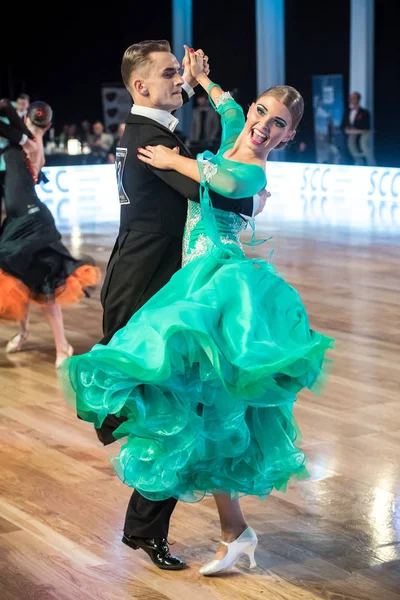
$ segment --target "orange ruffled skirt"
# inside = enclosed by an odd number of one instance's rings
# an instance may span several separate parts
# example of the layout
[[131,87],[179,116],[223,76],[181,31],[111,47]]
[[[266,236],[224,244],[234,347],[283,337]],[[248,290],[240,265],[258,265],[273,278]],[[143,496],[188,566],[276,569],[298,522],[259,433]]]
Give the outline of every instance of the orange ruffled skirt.
[[31,303],[43,306],[52,302],[61,305],[67,305],[79,302],[84,296],[88,296],[87,288],[91,288],[98,284],[101,278],[101,272],[99,268],[91,265],[84,264],[79,266],[68,276],[63,284],[56,288],[51,295],[33,293],[22,281],[0,269],[0,317],[8,319],[18,320],[22,320],[26,314],[26,304]]

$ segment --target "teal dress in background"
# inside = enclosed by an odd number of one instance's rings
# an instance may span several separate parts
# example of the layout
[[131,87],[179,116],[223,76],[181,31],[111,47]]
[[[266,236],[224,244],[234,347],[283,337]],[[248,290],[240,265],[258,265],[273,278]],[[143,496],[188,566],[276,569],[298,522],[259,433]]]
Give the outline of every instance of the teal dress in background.
[[214,190],[232,199],[255,195],[267,184],[262,167],[227,160],[224,155],[234,144],[245,123],[242,108],[225,92],[215,107],[221,118],[222,128],[221,148],[216,155],[206,152],[197,157],[202,187],[201,204],[189,202],[183,249],[183,268],[117,332],[107,345],[96,344],[88,353],[65,360],[60,370],[60,381],[65,396],[83,419],[100,427],[108,413],[128,418],[113,435],[126,440],[112,464],[121,480],[152,501],[174,497],[191,503],[213,493],[227,493],[234,497],[248,494],[265,498],[274,488],[283,490],[291,477],[307,477],[305,453],[295,444],[299,432],[291,412],[297,395],[304,388],[313,388],[322,372],[325,354],[333,345],[333,340],[311,329],[305,309],[297,292],[277,274],[272,264],[261,259],[247,258],[238,237],[247,224],[240,216],[212,208],[208,190]]

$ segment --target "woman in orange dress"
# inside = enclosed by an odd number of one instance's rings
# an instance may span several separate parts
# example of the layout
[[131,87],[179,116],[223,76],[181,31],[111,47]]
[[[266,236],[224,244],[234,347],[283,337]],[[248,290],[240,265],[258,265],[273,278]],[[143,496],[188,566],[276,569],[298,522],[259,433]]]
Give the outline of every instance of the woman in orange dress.
[[75,259],[63,244],[50,210],[38,198],[35,187],[45,162],[43,144],[43,136],[51,125],[52,109],[48,104],[39,101],[31,104],[24,124],[8,100],[0,100],[0,115],[7,117],[9,124],[0,121],[0,134],[11,141],[4,152],[6,167],[4,194],[6,217],[2,225],[0,239],[0,317],[18,320],[20,324],[20,332],[10,340],[5,348],[7,353],[21,351],[29,335],[29,303],[40,305],[53,332],[56,349],[56,368],[66,357],[73,355],[73,349],[66,339],[61,306],[77,302],[88,293],[88,289],[100,281],[100,270],[96,267]]

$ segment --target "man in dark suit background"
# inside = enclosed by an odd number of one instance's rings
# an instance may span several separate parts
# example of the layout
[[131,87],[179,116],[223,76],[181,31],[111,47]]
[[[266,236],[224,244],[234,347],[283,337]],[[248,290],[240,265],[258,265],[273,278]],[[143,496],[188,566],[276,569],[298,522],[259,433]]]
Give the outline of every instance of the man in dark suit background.
[[[177,150],[184,156],[191,157],[190,153],[174,132],[179,120],[172,114],[194,93],[193,88],[197,83],[191,76],[187,48],[184,74],[180,75],[180,66],[167,41],[147,41],[130,46],[124,53],[121,69],[123,81],[134,101],[116,156],[116,165],[121,215],[119,234],[110,258],[101,294],[103,310],[103,344],[108,343],[114,333],[126,324],[135,312],[139,309],[170,280],[173,274],[181,268],[182,241],[187,211],[187,198],[199,202],[199,184],[175,171],[158,170],[138,160],[138,147],[161,144]],[[170,518],[177,499],[154,502],[147,500],[135,490],[128,505],[122,541],[134,549],[142,548],[157,566],[163,569],[177,570],[187,567],[183,560],[170,555],[167,539]],[[257,209],[252,198],[235,201],[213,194],[214,207],[252,217]],[[110,414],[96,432],[102,444],[109,444],[119,437],[118,428],[125,419]],[[208,58],[200,51],[202,56],[208,73]]]
[[15,106],[18,116],[23,120],[24,120],[29,108],[30,102],[30,98],[28,94],[24,93],[20,93],[17,97],[15,104]]
[[376,165],[371,145],[371,121],[370,112],[366,109],[361,107],[361,94],[358,92],[352,92],[349,98],[349,106],[345,114],[343,125],[344,131],[348,138],[347,143],[348,149],[350,154],[357,165],[364,165],[363,158],[366,164],[371,166]]
[[221,136],[221,127],[219,115],[210,104],[207,94],[203,91],[196,96],[197,104],[192,113],[191,133],[188,143],[191,153],[196,154],[209,150],[215,153],[218,149]]

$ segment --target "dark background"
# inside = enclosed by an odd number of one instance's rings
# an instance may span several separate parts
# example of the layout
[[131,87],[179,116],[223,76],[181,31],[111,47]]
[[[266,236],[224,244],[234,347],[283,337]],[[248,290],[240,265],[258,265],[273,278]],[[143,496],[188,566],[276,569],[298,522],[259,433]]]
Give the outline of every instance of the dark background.
[[[32,100],[43,99],[53,106],[55,131],[60,130],[65,122],[80,122],[83,118],[103,120],[100,87],[105,82],[121,83],[120,66],[123,52],[132,43],[145,39],[172,39],[171,1],[153,1],[149,3],[130,2],[102,9],[99,4],[89,9],[78,3],[59,4],[56,11],[47,12],[44,5],[34,5],[18,17],[18,23],[8,28],[4,17],[1,45],[0,78],[0,96],[15,98],[20,91],[28,92]],[[333,2],[285,0],[286,59],[286,83],[298,88],[304,96],[306,109],[298,136],[313,150],[312,74],[344,74],[346,100],[348,93],[350,0],[337,0]],[[239,88],[239,100],[245,108],[256,96],[256,59],[255,0],[193,0],[194,47],[202,47],[209,54],[213,79],[228,89]],[[376,0],[375,61],[375,143],[378,165],[400,166],[399,120],[400,88],[400,39],[396,9],[397,3],[392,0]],[[6,30],[13,36],[13,43],[5,43]]]

